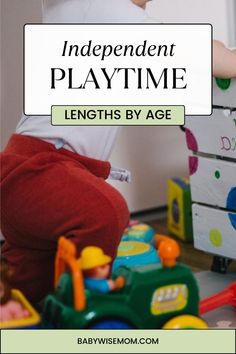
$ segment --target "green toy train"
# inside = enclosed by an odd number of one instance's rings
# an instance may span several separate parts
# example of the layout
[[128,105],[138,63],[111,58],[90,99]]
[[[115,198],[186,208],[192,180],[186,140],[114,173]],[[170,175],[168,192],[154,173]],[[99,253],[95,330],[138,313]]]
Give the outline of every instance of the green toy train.
[[55,283],[55,292],[46,297],[43,315],[43,325],[50,328],[79,329],[120,329],[131,328],[135,329],[180,328],[184,329],[207,328],[206,324],[199,316],[199,297],[197,284],[191,271],[185,266],[175,262],[180,252],[176,242],[163,236],[156,236],[156,245],[163,265],[155,264],[137,267],[128,267],[122,266],[113,273],[112,278],[117,279],[118,277],[124,279],[124,287],[118,291],[104,294],[85,288],[83,275],[77,259],[75,246],[68,240],[62,237],[59,242],[56,260]]

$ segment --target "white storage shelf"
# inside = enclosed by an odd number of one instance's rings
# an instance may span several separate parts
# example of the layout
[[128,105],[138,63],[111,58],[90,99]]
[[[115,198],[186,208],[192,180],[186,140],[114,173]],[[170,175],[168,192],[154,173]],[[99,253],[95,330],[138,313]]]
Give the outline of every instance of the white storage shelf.
[[[191,191],[193,203],[193,220],[194,242],[195,247],[201,250],[220,256],[236,260],[236,79],[221,82],[214,80],[214,86],[213,104],[216,106],[211,117],[196,117],[190,116],[186,118],[186,138],[188,149],[195,153],[189,157],[189,167],[191,187]],[[221,84],[223,88],[219,88]]]

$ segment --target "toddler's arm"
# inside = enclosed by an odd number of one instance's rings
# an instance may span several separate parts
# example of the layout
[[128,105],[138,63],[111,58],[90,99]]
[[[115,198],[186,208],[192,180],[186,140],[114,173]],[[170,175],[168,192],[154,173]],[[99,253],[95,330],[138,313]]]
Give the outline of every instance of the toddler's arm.
[[231,78],[236,77],[236,49],[232,50],[226,48],[224,44],[220,41],[214,40],[213,45],[213,75],[216,77],[227,78]]

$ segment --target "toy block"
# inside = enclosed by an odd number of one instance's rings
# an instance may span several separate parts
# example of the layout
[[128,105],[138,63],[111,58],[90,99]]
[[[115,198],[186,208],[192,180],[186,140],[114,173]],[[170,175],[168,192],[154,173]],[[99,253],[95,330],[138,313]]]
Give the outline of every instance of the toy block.
[[169,232],[176,236],[184,241],[191,242],[193,237],[192,226],[191,203],[191,194],[190,190],[189,179],[185,178],[173,178],[168,181],[168,228]]

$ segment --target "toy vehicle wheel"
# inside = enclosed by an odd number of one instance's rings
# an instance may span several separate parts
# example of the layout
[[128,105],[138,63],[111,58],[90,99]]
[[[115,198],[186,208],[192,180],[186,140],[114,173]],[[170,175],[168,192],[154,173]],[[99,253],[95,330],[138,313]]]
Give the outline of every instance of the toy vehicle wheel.
[[174,318],[170,320],[164,325],[163,329],[204,329],[208,328],[208,326],[205,321],[204,322],[201,318],[191,315],[182,315],[180,316],[174,317]]
[[133,329],[134,327],[128,323],[120,320],[112,319],[108,319],[106,320],[101,320],[89,326],[90,329]]

